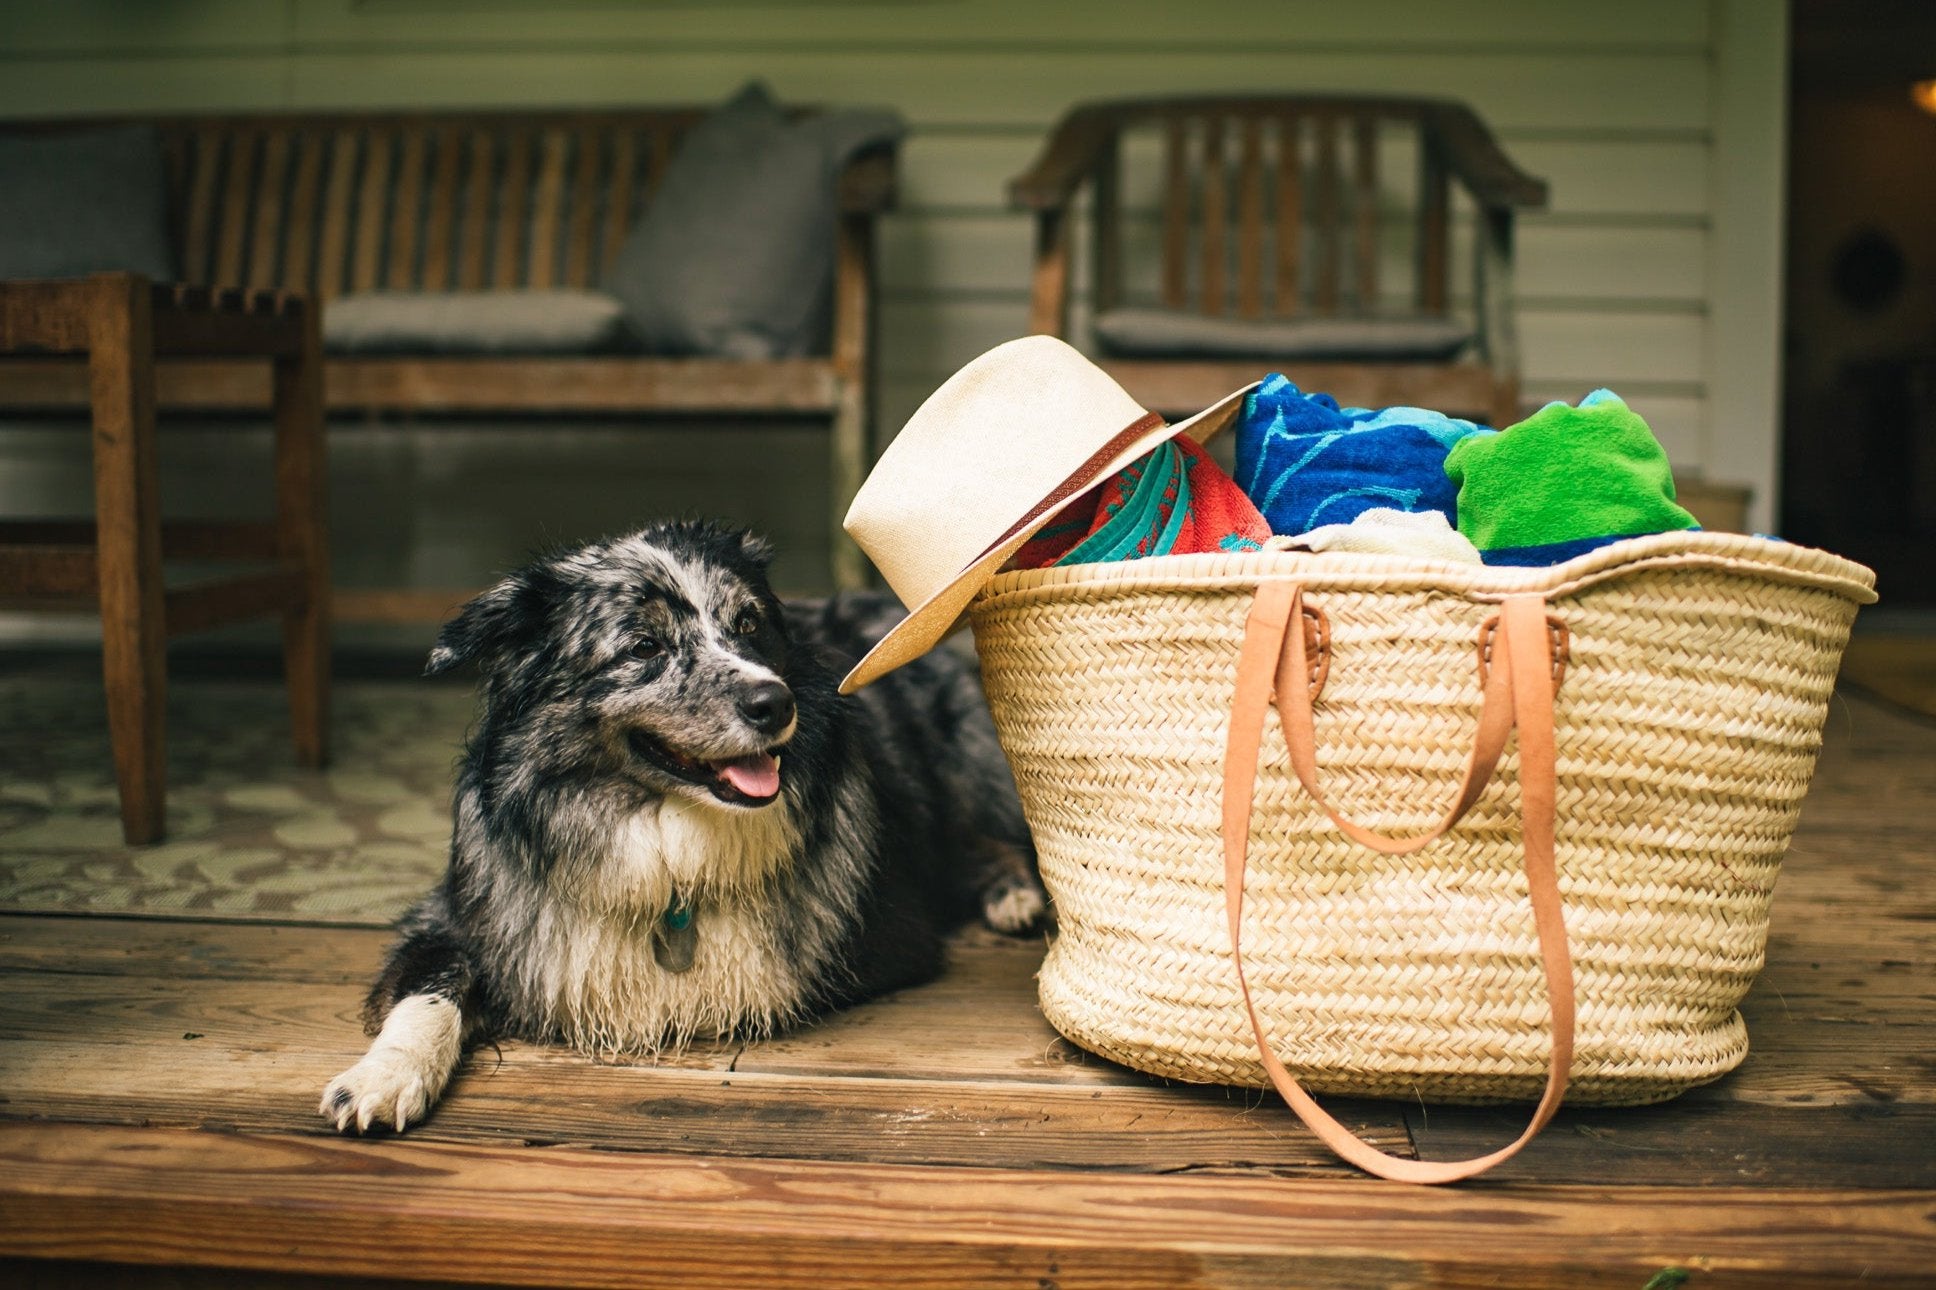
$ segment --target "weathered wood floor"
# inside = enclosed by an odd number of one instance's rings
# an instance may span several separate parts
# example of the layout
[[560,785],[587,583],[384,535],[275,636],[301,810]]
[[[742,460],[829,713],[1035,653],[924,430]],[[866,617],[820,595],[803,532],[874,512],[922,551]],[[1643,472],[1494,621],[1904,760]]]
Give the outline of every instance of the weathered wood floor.
[[[0,917],[0,1274],[17,1286],[136,1285],[144,1264],[167,1286],[317,1285],[310,1277],[600,1286],[1476,1286],[1936,1285],[1936,772],[1936,724],[1844,697],[1831,714],[1828,749],[1778,890],[1768,966],[1745,1008],[1755,1051],[1735,1075],[1659,1108],[1567,1111],[1530,1149],[1482,1181],[1434,1191],[1377,1182],[1333,1161],[1277,1102],[1244,1091],[1165,1086],[1085,1056],[1055,1036],[1033,1009],[1035,946],[966,935],[947,978],[771,1043],[694,1052],[656,1067],[599,1066],[559,1051],[512,1045],[472,1057],[434,1116],[400,1141],[343,1141],[313,1113],[320,1086],[361,1052],[357,1003],[385,935],[348,929],[84,918]],[[1387,1149],[1449,1159],[1509,1140],[1525,1112],[1357,1103],[1346,1116]]]

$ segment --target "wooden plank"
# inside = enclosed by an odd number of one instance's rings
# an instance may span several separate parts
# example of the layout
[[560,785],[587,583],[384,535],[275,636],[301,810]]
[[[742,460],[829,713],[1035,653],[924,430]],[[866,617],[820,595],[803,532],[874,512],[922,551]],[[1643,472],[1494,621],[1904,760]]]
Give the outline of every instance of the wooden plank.
[[267,132],[264,139],[260,174],[257,180],[253,230],[249,238],[249,267],[242,281],[254,288],[275,288],[282,280],[278,275],[281,242],[286,227],[284,197],[284,186],[288,178],[291,130],[279,129]]
[[480,128],[470,131],[470,155],[458,258],[458,287],[464,290],[478,290],[484,286],[484,270],[488,235],[494,216],[492,197],[496,178],[497,138],[490,130]]
[[[272,559],[276,551],[275,529],[272,524],[244,521],[163,521],[161,527],[161,548],[164,559]],[[97,533],[94,521],[31,520],[0,520],[0,543],[91,545]]]
[[215,261],[211,282],[219,286],[237,286],[243,284],[243,259],[249,228],[249,209],[254,192],[256,155],[261,140],[256,132],[243,129],[233,132],[229,138],[227,171],[224,182],[219,220],[215,233]]
[[637,134],[635,130],[622,128],[613,132],[611,165],[604,189],[605,203],[600,268],[609,268],[615,261],[631,226],[634,195],[636,190]]
[[307,590],[304,571],[292,567],[215,579],[184,586],[170,587],[165,594],[166,631],[170,636],[196,632],[224,624],[275,615],[302,603]]
[[414,290],[421,285],[416,264],[420,227],[424,215],[422,199],[428,138],[426,129],[418,126],[407,126],[401,132],[401,142],[390,222],[389,241],[385,285],[391,290]]
[[1243,119],[1238,194],[1239,223],[1237,269],[1238,314],[1248,320],[1262,317],[1264,266],[1264,180],[1262,143],[1263,119],[1252,114]]
[[0,598],[96,598],[99,589],[98,562],[93,543],[80,544],[18,543],[0,540]]
[[559,230],[564,227],[565,177],[571,137],[563,128],[550,128],[542,132],[541,152],[532,210],[528,268],[525,285],[535,289],[547,289],[557,284]]
[[[730,360],[611,356],[555,359],[345,357],[326,360],[325,404],[330,410],[513,411],[648,413],[752,413],[804,418],[828,416],[836,405],[839,387],[830,359]],[[183,359],[157,365],[158,402],[170,409],[262,409],[270,400],[268,364],[253,360]],[[8,360],[0,386],[0,408],[68,409],[85,407],[85,372],[67,360]]]
[[424,265],[422,279],[423,290],[443,291],[450,286],[451,266],[455,243],[457,212],[456,200],[460,160],[463,147],[463,135],[455,126],[444,126],[437,131],[435,168],[424,232]]
[[513,126],[509,132],[504,170],[497,194],[495,251],[488,285],[496,289],[512,289],[524,285],[523,268],[527,251],[526,232],[528,226],[532,140],[529,130]]
[[1228,210],[1226,164],[1224,149],[1224,119],[1211,114],[1203,120],[1202,195],[1200,260],[1200,312],[1210,316],[1219,316],[1227,310]]
[[188,281],[206,283],[211,278],[216,193],[227,136],[218,126],[208,126],[194,132],[193,156],[185,223],[182,273]]
[[323,158],[328,146],[328,137],[324,132],[305,129],[291,133],[297,154],[296,167],[283,234],[284,256],[279,282],[287,289],[303,292],[312,291],[311,268],[314,262],[321,228],[319,199]]
[[1314,306],[1317,313],[1336,314],[1340,305],[1341,262],[1343,254],[1342,181],[1340,173],[1338,135],[1341,122],[1335,114],[1325,114],[1312,117],[1317,136],[1317,152],[1315,236],[1318,262]]
[[1667,1267],[1691,1268],[1713,1287],[1829,1283],[1858,1267],[1865,1285],[1921,1287],[1936,1259],[1925,1192],[1670,1187],[1411,1189],[1323,1180],[1118,1176],[651,1156],[611,1152],[21,1124],[0,1127],[0,1254],[539,1284],[612,1284],[635,1277],[641,1250],[650,1250],[653,1275],[669,1285],[739,1287],[752,1275],[768,1286],[1011,1284],[1140,1288],[1281,1283],[1288,1269],[1323,1269],[1329,1285],[1551,1283],[1630,1290]]
[[321,240],[319,244],[314,293],[325,302],[342,293],[349,245],[350,207],[362,134],[351,127],[335,132],[331,153],[331,166],[324,197]]
[[1187,250],[1191,204],[1187,150],[1188,140],[1184,120],[1172,117],[1166,124],[1166,176],[1163,206],[1162,290],[1164,303],[1171,308],[1183,308],[1187,287]]
[[576,132],[576,165],[569,191],[570,217],[563,285],[580,288],[595,285],[592,271],[595,231],[601,196],[606,194],[600,185],[600,171],[604,148],[609,131],[598,126],[586,126]]
[[369,131],[366,139],[361,180],[359,186],[353,240],[352,290],[359,292],[374,291],[379,284],[387,205],[392,194],[391,159],[394,143],[394,131],[378,125]]
[[1282,318],[1294,315],[1301,309],[1301,254],[1304,238],[1302,123],[1298,116],[1286,113],[1277,120],[1277,197],[1274,313]]
[[1356,305],[1360,312],[1375,312],[1378,299],[1378,269],[1379,255],[1377,237],[1379,220],[1378,199],[1378,120],[1371,116],[1359,116],[1353,120],[1354,144],[1354,190],[1352,204],[1352,218],[1354,234],[1354,288]]

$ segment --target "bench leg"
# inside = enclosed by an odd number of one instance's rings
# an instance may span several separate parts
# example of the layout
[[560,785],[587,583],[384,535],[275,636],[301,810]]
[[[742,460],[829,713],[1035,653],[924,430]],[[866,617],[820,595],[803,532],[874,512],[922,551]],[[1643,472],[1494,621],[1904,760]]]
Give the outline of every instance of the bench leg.
[[869,581],[869,565],[864,555],[844,530],[845,514],[865,477],[868,466],[868,448],[866,436],[865,395],[858,380],[842,380],[832,426],[830,477],[831,508],[830,521],[830,558],[835,590],[864,589]]
[[165,637],[155,416],[152,313],[146,279],[116,275],[98,279],[89,322],[89,374],[92,409],[99,596],[108,716],[118,778],[124,838],[133,846],[160,840],[165,828]]
[[305,593],[302,603],[283,612],[285,671],[296,757],[303,766],[320,767],[328,761],[331,589],[327,525],[327,464],[316,307],[305,306],[305,347],[301,355],[278,357],[273,366],[278,550],[283,561],[303,569]]

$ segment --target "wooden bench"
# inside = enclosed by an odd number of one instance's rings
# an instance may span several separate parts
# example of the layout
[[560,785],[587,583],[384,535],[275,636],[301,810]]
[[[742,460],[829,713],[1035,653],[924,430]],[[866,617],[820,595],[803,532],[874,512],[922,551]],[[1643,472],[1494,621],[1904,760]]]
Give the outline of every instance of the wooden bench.
[[[683,134],[707,115],[705,106],[674,106],[582,111],[362,112],[143,118],[158,130],[166,158],[174,242],[184,279],[197,284],[302,292],[324,303],[347,293],[378,290],[425,292],[595,287],[653,194]],[[838,523],[869,464],[874,220],[893,201],[895,155],[883,146],[855,156],[839,177],[831,352],[824,356],[752,361],[622,354],[557,357],[355,355],[329,357],[324,378],[329,411],[525,414],[556,412],[818,419],[830,427],[832,570],[837,586],[860,585],[867,566]],[[163,407],[201,410],[261,408],[269,401],[267,378],[252,366],[213,358],[164,363],[156,378]],[[0,369],[0,412],[86,407],[86,377],[79,365],[50,358]],[[418,617],[447,608],[450,596],[361,598],[339,591],[338,618],[367,617],[358,610],[378,603],[394,607],[373,616]],[[94,119],[6,123],[9,130],[72,130],[122,122]]]

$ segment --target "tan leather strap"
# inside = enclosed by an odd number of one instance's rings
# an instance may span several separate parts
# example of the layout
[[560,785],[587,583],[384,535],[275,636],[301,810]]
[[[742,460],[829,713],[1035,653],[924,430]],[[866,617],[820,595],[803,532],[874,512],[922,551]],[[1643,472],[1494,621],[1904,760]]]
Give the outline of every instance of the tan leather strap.
[[[1475,801],[1501,750],[1488,747],[1502,710],[1507,728],[1518,726],[1522,832],[1525,866],[1551,1008],[1552,1042],[1546,1086],[1527,1128],[1516,1141],[1485,1156],[1455,1162],[1426,1162],[1391,1156],[1371,1146],[1318,1106],[1276,1058],[1251,998],[1240,948],[1242,905],[1254,787],[1266,710],[1271,704],[1272,681],[1288,657],[1291,677],[1299,677],[1304,658],[1300,588],[1291,582],[1262,583],[1248,620],[1238,670],[1226,756],[1223,815],[1227,911],[1234,966],[1261,1058],[1272,1083],[1304,1123],[1338,1155],[1370,1173],[1401,1182],[1446,1183],[1474,1176],[1515,1155],[1547,1124],[1560,1105],[1571,1069],[1575,1016],[1572,972],[1554,863],[1555,753],[1553,726],[1553,648],[1543,599],[1537,595],[1511,596],[1502,605],[1498,643],[1486,685],[1486,702],[1465,785],[1451,815],[1429,836],[1395,841],[1361,830],[1381,852],[1403,855],[1445,832]],[[1299,722],[1295,693],[1307,693],[1305,684],[1282,684],[1276,694],[1292,761],[1308,789],[1315,778],[1315,744],[1307,696]]]

